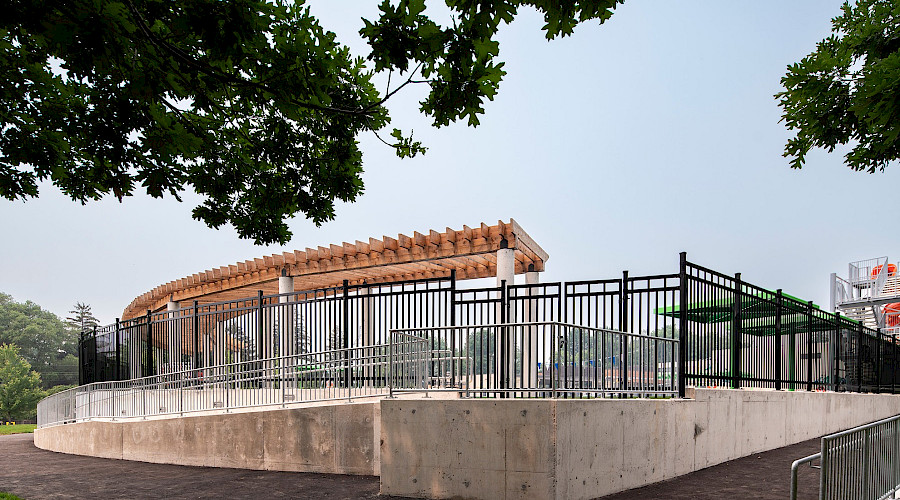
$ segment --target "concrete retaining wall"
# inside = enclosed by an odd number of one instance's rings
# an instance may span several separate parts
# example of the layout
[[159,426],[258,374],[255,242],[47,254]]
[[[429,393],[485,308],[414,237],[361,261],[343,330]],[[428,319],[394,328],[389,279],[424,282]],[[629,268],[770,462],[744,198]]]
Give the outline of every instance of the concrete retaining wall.
[[589,499],[667,479],[747,455],[792,444],[900,413],[900,396],[856,394],[697,389],[689,400],[382,400],[381,488],[383,494],[435,498],[528,498]]
[[154,419],[142,421],[93,421],[54,426],[36,430],[34,440],[37,447],[58,452],[159,463],[252,469],[369,475],[379,475],[380,408],[377,402],[332,404],[289,409]]
[[900,396],[859,394],[697,389],[685,400],[397,399],[363,403],[340,403],[275,410],[124,421],[95,421],[41,428],[34,433],[36,446],[65,453],[173,464],[328,473],[380,475],[383,494],[429,498],[529,498],[588,499],[652,483],[762,451],[777,448],[900,413]]

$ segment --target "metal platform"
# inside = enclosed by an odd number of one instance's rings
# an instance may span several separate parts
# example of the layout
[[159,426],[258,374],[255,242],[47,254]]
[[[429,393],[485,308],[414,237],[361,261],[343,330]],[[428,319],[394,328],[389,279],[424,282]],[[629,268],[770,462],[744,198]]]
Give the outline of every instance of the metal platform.
[[883,256],[849,263],[847,279],[840,277],[835,273],[831,273],[831,309],[872,328],[879,328],[886,332],[900,335],[900,271],[900,265],[889,262],[888,256]]

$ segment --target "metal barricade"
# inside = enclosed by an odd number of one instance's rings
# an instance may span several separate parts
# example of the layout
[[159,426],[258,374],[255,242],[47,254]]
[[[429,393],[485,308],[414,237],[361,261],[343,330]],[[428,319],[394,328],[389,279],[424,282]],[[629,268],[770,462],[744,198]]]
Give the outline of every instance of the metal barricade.
[[798,460],[792,464],[791,477],[791,499],[796,500],[798,492],[798,472],[801,465],[820,461],[819,500],[878,500],[892,498],[900,491],[900,415],[823,437],[820,452]]

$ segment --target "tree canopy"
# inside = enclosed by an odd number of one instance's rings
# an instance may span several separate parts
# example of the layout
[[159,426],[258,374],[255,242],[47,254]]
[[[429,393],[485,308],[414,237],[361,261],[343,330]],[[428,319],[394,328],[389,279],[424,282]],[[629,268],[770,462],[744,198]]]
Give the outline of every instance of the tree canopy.
[[92,313],[91,306],[88,304],[77,302],[69,312],[70,316],[66,318],[66,323],[69,327],[77,332],[85,332],[99,326],[99,321]]
[[43,382],[47,388],[55,385],[77,383],[77,359],[75,355],[77,348],[77,333],[51,312],[42,309],[39,305],[29,301],[22,303],[17,302],[8,294],[0,293],[0,344],[14,344],[19,350],[19,354],[24,357],[35,371],[41,374]]
[[[352,201],[362,192],[362,154],[357,139],[363,132],[375,133],[401,157],[414,156],[426,148],[396,127],[385,133],[391,119],[383,103],[408,85],[427,85],[429,90],[419,109],[438,127],[463,119],[477,126],[485,100],[495,98],[505,71],[499,58],[498,29],[513,20],[521,7],[533,7],[543,14],[547,39],[569,35],[580,22],[607,20],[620,0],[551,1],[547,0],[445,0],[451,19],[443,26],[430,17],[425,0],[383,1],[377,19],[363,20],[360,32],[372,49],[365,59],[357,57],[314,17],[303,1],[271,3],[263,0],[13,0],[0,19],[0,195],[11,200],[37,197],[39,181],[49,180],[72,199],[84,203],[111,194],[120,200],[140,189],[155,197],[174,196],[191,189],[205,200],[193,210],[193,217],[215,228],[231,223],[241,238],[252,238],[257,244],[286,243],[291,235],[284,219],[299,213],[319,224],[333,218],[335,200]],[[372,82],[376,73],[387,73],[388,87],[379,91]]]
[[791,66],[782,81],[785,90],[776,95],[783,110],[783,120],[788,128],[796,131],[785,147],[784,157],[791,157],[791,167],[801,168],[811,148],[824,148],[830,152],[840,145],[853,145],[845,157],[846,164],[853,170],[871,172],[882,171],[892,162],[900,158],[900,3],[894,0],[859,0],[853,4],[847,2],[842,7],[842,14],[832,20],[832,34],[817,44],[817,50]]
[[7,344],[0,344],[0,420],[8,421],[33,416],[38,402],[46,394],[40,389],[41,382],[40,375],[31,370],[29,363],[18,353],[18,347]]

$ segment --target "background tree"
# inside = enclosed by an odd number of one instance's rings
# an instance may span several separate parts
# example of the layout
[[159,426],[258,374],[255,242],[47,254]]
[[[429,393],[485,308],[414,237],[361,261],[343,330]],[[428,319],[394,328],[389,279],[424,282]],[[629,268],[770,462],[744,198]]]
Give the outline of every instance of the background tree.
[[79,333],[92,330],[95,327],[99,326],[99,322],[96,317],[92,314],[91,306],[77,301],[75,305],[69,312],[70,316],[65,319],[70,328]]
[[854,5],[847,1],[842,7],[842,14],[833,19],[832,35],[818,43],[816,50],[799,62],[789,66],[787,74],[781,81],[786,90],[776,95],[783,110],[782,119],[790,130],[797,131],[785,147],[784,157],[790,157],[792,168],[801,168],[810,149],[817,147],[832,151],[838,146],[852,144],[852,148],[845,156],[846,164],[854,170],[872,172],[883,170],[891,162],[900,158],[900,4],[895,0],[858,0]]
[[41,375],[46,388],[56,385],[77,383],[77,359],[75,355],[77,347],[77,333],[69,327],[54,314],[29,301],[18,303],[8,294],[0,293],[0,344],[13,344],[18,347],[20,355],[24,357],[35,371]]
[[[251,238],[260,244],[289,241],[291,235],[284,220],[300,212],[318,224],[334,218],[334,200],[353,201],[362,191],[362,155],[356,138],[365,131],[374,133],[404,158],[425,151],[420,143],[398,129],[378,136],[391,122],[384,102],[409,85],[426,85],[430,89],[419,108],[440,127],[460,119],[477,126],[485,99],[494,99],[504,73],[496,37],[499,27],[512,21],[521,7],[532,7],[544,14],[546,38],[570,35],[577,24],[591,20],[606,21],[621,0],[554,2],[543,0],[445,0],[450,21],[440,26],[426,10],[426,0],[383,1],[378,19],[363,20],[361,33],[372,48],[366,60],[356,57],[298,1],[228,0],[11,0],[0,19],[0,196],[12,200],[37,197],[39,181],[49,180],[74,200],[84,203],[111,194],[120,200],[140,189],[157,198],[192,189],[205,200],[192,214],[213,228],[232,223],[241,238]],[[385,90],[376,89],[372,77],[378,72],[388,75]]]
[[39,374],[31,370],[31,366],[18,352],[18,346],[3,343],[0,347],[0,420],[8,421],[24,418],[33,418],[36,412],[36,405],[45,394],[41,389],[41,379]]

